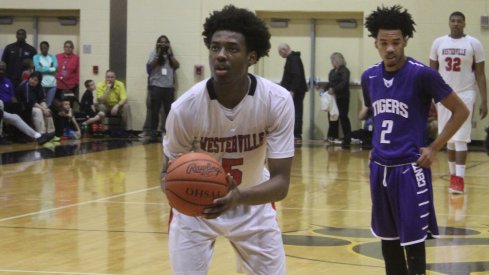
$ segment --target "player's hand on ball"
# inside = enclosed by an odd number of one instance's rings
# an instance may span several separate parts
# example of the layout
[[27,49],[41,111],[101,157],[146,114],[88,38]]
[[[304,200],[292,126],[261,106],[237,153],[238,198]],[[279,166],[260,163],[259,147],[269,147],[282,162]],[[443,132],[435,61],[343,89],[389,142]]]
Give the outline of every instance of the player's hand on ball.
[[226,211],[235,207],[239,204],[240,198],[241,195],[236,183],[233,178],[229,173],[227,176],[228,186],[229,192],[223,197],[215,199],[214,202],[215,206],[205,209],[203,213],[203,217],[207,219],[214,219],[218,217]]

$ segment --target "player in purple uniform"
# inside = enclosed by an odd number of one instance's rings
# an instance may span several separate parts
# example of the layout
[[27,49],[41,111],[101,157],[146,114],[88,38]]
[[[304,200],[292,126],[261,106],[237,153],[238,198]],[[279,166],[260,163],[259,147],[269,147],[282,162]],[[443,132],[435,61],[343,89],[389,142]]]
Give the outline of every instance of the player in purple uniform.
[[[375,45],[383,61],[367,69],[362,76],[362,88],[366,106],[373,115],[374,126],[370,167],[371,171],[370,180],[371,184],[372,216],[371,228],[374,235],[380,237],[385,264],[386,274],[425,274],[426,265],[425,246],[424,241],[429,235],[436,236],[438,232],[434,209],[430,166],[436,153],[461,125],[468,115],[468,111],[463,103],[436,71],[403,54],[408,39],[413,37],[415,23],[407,10],[396,5],[391,7],[379,7],[366,18],[365,26],[375,40]],[[426,125],[432,99],[440,102],[453,113],[441,134],[430,145],[426,144]]]

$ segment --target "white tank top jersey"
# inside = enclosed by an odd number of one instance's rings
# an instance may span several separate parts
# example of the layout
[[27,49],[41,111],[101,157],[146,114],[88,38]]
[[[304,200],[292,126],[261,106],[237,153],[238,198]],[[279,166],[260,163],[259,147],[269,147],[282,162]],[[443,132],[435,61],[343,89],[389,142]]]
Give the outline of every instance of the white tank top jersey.
[[163,140],[163,153],[172,160],[180,154],[192,151],[203,151],[212,155],[221,162],[224,169],[231,174],[237,183],[247,187],[253,186],[263,182],[262,178],[265,168],[265,163],[267,158],[277,159],[294,157],[294,107],[291,95],[282,87],[268,80],[249,74],[250,86],[248,93],[237,106],[232,109],[227,109],[218,102],[211,79],[204,80],[196,84],[173,103],[166,124],[167,133]]
[[439,72],[447,83],[454,91],[458,93],[470,90],[475,90],[475,64],[485,61],[484,49],[480,41],[473,37],[466,35],[458,39],[454,39],[447,35],[436,39],[433,43],[430,54],[430,59],[439,62]]

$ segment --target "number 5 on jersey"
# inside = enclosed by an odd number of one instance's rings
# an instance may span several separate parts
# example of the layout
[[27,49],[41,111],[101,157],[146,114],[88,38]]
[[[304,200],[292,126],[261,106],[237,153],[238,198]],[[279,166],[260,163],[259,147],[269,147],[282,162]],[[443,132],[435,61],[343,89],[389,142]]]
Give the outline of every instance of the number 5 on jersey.
[[243,164],[243,158],[235,159],[231,159],[223,158],[222,161],[222,166],[224,170],[232,176],[237,185],[241,184],[242,178],[242,171],[238,169],[233,168],[233,166],[238,166]]

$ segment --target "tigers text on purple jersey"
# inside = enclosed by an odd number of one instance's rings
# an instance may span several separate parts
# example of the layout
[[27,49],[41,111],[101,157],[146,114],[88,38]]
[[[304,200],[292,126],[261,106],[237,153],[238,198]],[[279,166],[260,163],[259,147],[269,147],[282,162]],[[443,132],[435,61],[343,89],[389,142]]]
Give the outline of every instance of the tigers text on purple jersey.
[[400,115],[405,118],[408,118],[409,116],[408,110],[408,106],[404,103],[394,99],[379,99],[372,103],[373,111],[374,116],[375,116],[381,113],[391,113],[395,114]]
[[377,64],[366,70],[362,76],[362,88],[366,106],[370,108],[373,115],[374,128],[372,142],[374,149],[372,155],[373,160],[385,165],[409,163],[416,161],[420,153],[420,148],[426,146],[427,136],[427,120],[432,100],[438,102],[450,94],[452,90],[435,70],[409,57],[397,72],[389,72],[385,71],[383,62]]

